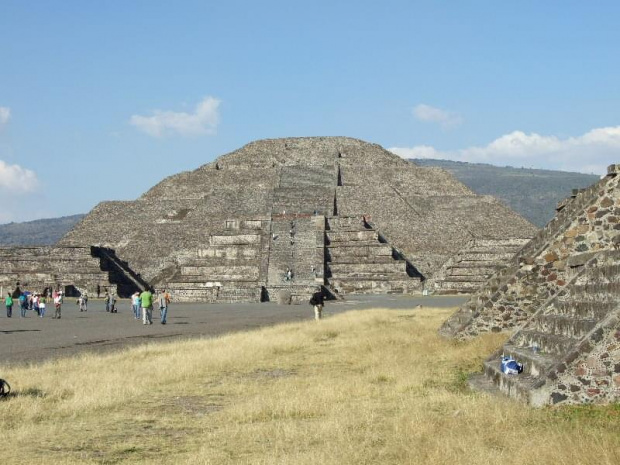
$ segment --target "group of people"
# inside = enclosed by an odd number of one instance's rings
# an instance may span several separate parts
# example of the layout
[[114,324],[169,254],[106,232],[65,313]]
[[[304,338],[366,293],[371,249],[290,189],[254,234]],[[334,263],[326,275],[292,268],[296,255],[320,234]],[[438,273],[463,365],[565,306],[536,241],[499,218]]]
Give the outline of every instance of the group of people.
[[171,296],[165,289],[161,289],[155,296],[151,289],[147,289],[141,293],[135,292],[132,296],[132,309],[136,320],[142,319],[143,325],[151,325],[153,322],[153,308],[155,300],[158,305],[160,312],[160,323],[165,325],[167,321],[168,308],[171,301]]
[[61,309],[64,297],[62,291],[53,291],[46,289],[43,293],[39,293],[26,291],[22,292],[18,286],[13,293],[8,292],[5,300],[6,314],[7,318],[12,318],[13,306],[15,305],[19,306],[21,318],[25,318],[28,311],[34,311],[42,319],[45,315],[48,303],[53,303],[55,308],[53,319],[61,319]]

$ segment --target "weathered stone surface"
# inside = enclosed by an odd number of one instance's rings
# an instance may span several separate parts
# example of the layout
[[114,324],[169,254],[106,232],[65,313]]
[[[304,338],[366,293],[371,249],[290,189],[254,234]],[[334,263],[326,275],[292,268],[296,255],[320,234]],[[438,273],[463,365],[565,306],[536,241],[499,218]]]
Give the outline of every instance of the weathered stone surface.
[[[487,282],[488,289],[498,289],[497,281],[506,283],[489,300],[493,305],[480,306],[476,295],[444,325],[443,334],[470,337],[486,331],[516,330],[501,350],[485,361],[485,373],[500,391],[535,405],[562,403],[606,403],[620,400],[616,367],[620,368],[620,345],[617,338],[620,327],[620,255],[618,230],[609,209],[620,197],[619,179],[616,175],[607,177],[578,195],[562,209],[543,231],[519,253],[529,257],[534,250],[536,266],[525,266],[517,255],[511,272]],[[507,379],[499,368],[501,352],[511,354],[524,364],[524,374]],[[519,311],[508,314],[503,310],[509,306]]]
[[[476,195],[444,170],[419,167],[375,145],[354,139],[337,137],[276,139],[253,142],[191,172],[178,173],[163,180],[135,201],[103,202],[59,242],[60,246],[99,245],[114,249],[118,257],[152,285],[174,288],[181,298],[217,301],[255,299],[257,288],[262,299],[275,297],[282,286],[289,288],[294,301],[318,285],[360,292],[421,292],[423,279],[439,275],[438,289],[472,293],[498,267],[503,266],[537,229],[492,197]],[[377,273],[369,273],[361,266],[354,270],[354,264],[388,263],[391,259],[406,264],[404,271],[389,273],[377,266]],[[458,255],[474,266],[453,266],[447,262]],[[347,256],[352,264],[329,268]],[[286,270],[292,271],[292,278],[285,281]],[[362,217],[368,221],[361,230]],[[211,283],[209,289],[200,284]],[[113,228],[101,227],[113,223]]]

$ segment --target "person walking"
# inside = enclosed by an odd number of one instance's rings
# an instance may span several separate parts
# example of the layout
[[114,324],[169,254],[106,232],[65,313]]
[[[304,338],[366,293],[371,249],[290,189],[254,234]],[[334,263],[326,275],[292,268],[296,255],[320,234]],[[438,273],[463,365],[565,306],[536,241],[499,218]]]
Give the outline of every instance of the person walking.
[[167,315],[168,307],[170,303],[170,295],[164,288],[159,295],[159,300],[160,318],[161,324],[165,325],[167,320]]
[[46,305],[47,299],[44,295],[40,297],[39,302],[39,315],[42,319],[44,317],[46,310]]
[[116,305],[116,297],[114,293],[112,292],[109,297],[110,303],[110,312],[113,313],[117,313],[118,311]]
[[22,318],[26,318],[26,312],[28,308],[27,297],[23,293],[19,296],[20,314]]
[[312,296],[309,302],[314,308],[315,320],[319,321],[322,317],[322,312],[324,304],[324,297],[321,289],[318,289]]
[[108,292],[106,290],[104,297],[106,312],[110,312],[110,296]]
[[6,297],[5,302],[7,318],[11,318],[12,316],[12,314],[13,300],[10,292],[9,292]]
[[152,308],[153,310],[152,303],[153,297],[152,293],[148,287],[147,289],[140,294],[140,298],[141,302],[143,323],[145,325],[152,325]]
[[61,319],[61,314],[62,298],[62,294],[58,293],[54,299],[55,312],[53,318],[54,319]]
[[136,291],[132,296],[132,307],[134,318],[138,320],[141,318],[140,313],[141,313],[140,300],[140,293]]

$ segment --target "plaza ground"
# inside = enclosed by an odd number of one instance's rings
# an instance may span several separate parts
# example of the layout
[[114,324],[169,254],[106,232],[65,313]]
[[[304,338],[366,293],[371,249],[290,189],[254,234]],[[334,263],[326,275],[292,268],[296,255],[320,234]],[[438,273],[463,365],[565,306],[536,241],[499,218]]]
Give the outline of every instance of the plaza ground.
[[[49,309],[42,320],[32,311],[27,312],[27,318],[20,318],[19,309],[14,306],[12,319],[7,318],[4,309],[0,315],[0,366],[35,362],[73,355],[88,351],[103,352],[159,340],[165,341],[204,337],[210,337],[288,322],[296,322],[314,318],[311,305],[297,305],[283,306],[274,302],[262,303],[222,304],[174,303],[170,306],[167,325],[160,325],[158,309],[153,312],[153,325],[145,326],[133,318],[129,300],[119,300],[117,314],[106,313],[103,300],[90,300],[88,312],[80,313],[74,299],[66,299],[62,309],[62,319],[52,320],[53,308]],[[386,295],[382,296],[351,296],[345,301],[327,302],[324,312],[325,318],[351,310],[362,310],[374,308],[403,309],[415,308],[419,305],[438,308],[455,307],[465,301],[465,297],[443,296],[419,296]]]

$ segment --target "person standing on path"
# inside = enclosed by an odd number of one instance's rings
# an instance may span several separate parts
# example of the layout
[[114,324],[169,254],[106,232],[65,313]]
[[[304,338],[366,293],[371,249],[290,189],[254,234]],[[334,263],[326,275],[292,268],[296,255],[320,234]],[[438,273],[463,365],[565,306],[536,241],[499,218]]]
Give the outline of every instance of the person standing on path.
[[152,325],[152,304],[153,296],[149,288],[148,288],[140,294],[143,322],[144,325]]
[[9,292],[5,300],[6,311],[7,313],[7,318],[11,318],[12,316],[13,298],[12,300],[11,293]]
[[164,288],[159,295],[159,300],[160,318],[161,324],[166,324],[168,307],[170,303],[170,295]]
[[322,317],[322,312],[324,304],[324,297],[321,289],[318,289],[312,296],[309,303],[314,307],[315,320],[319,321]]

